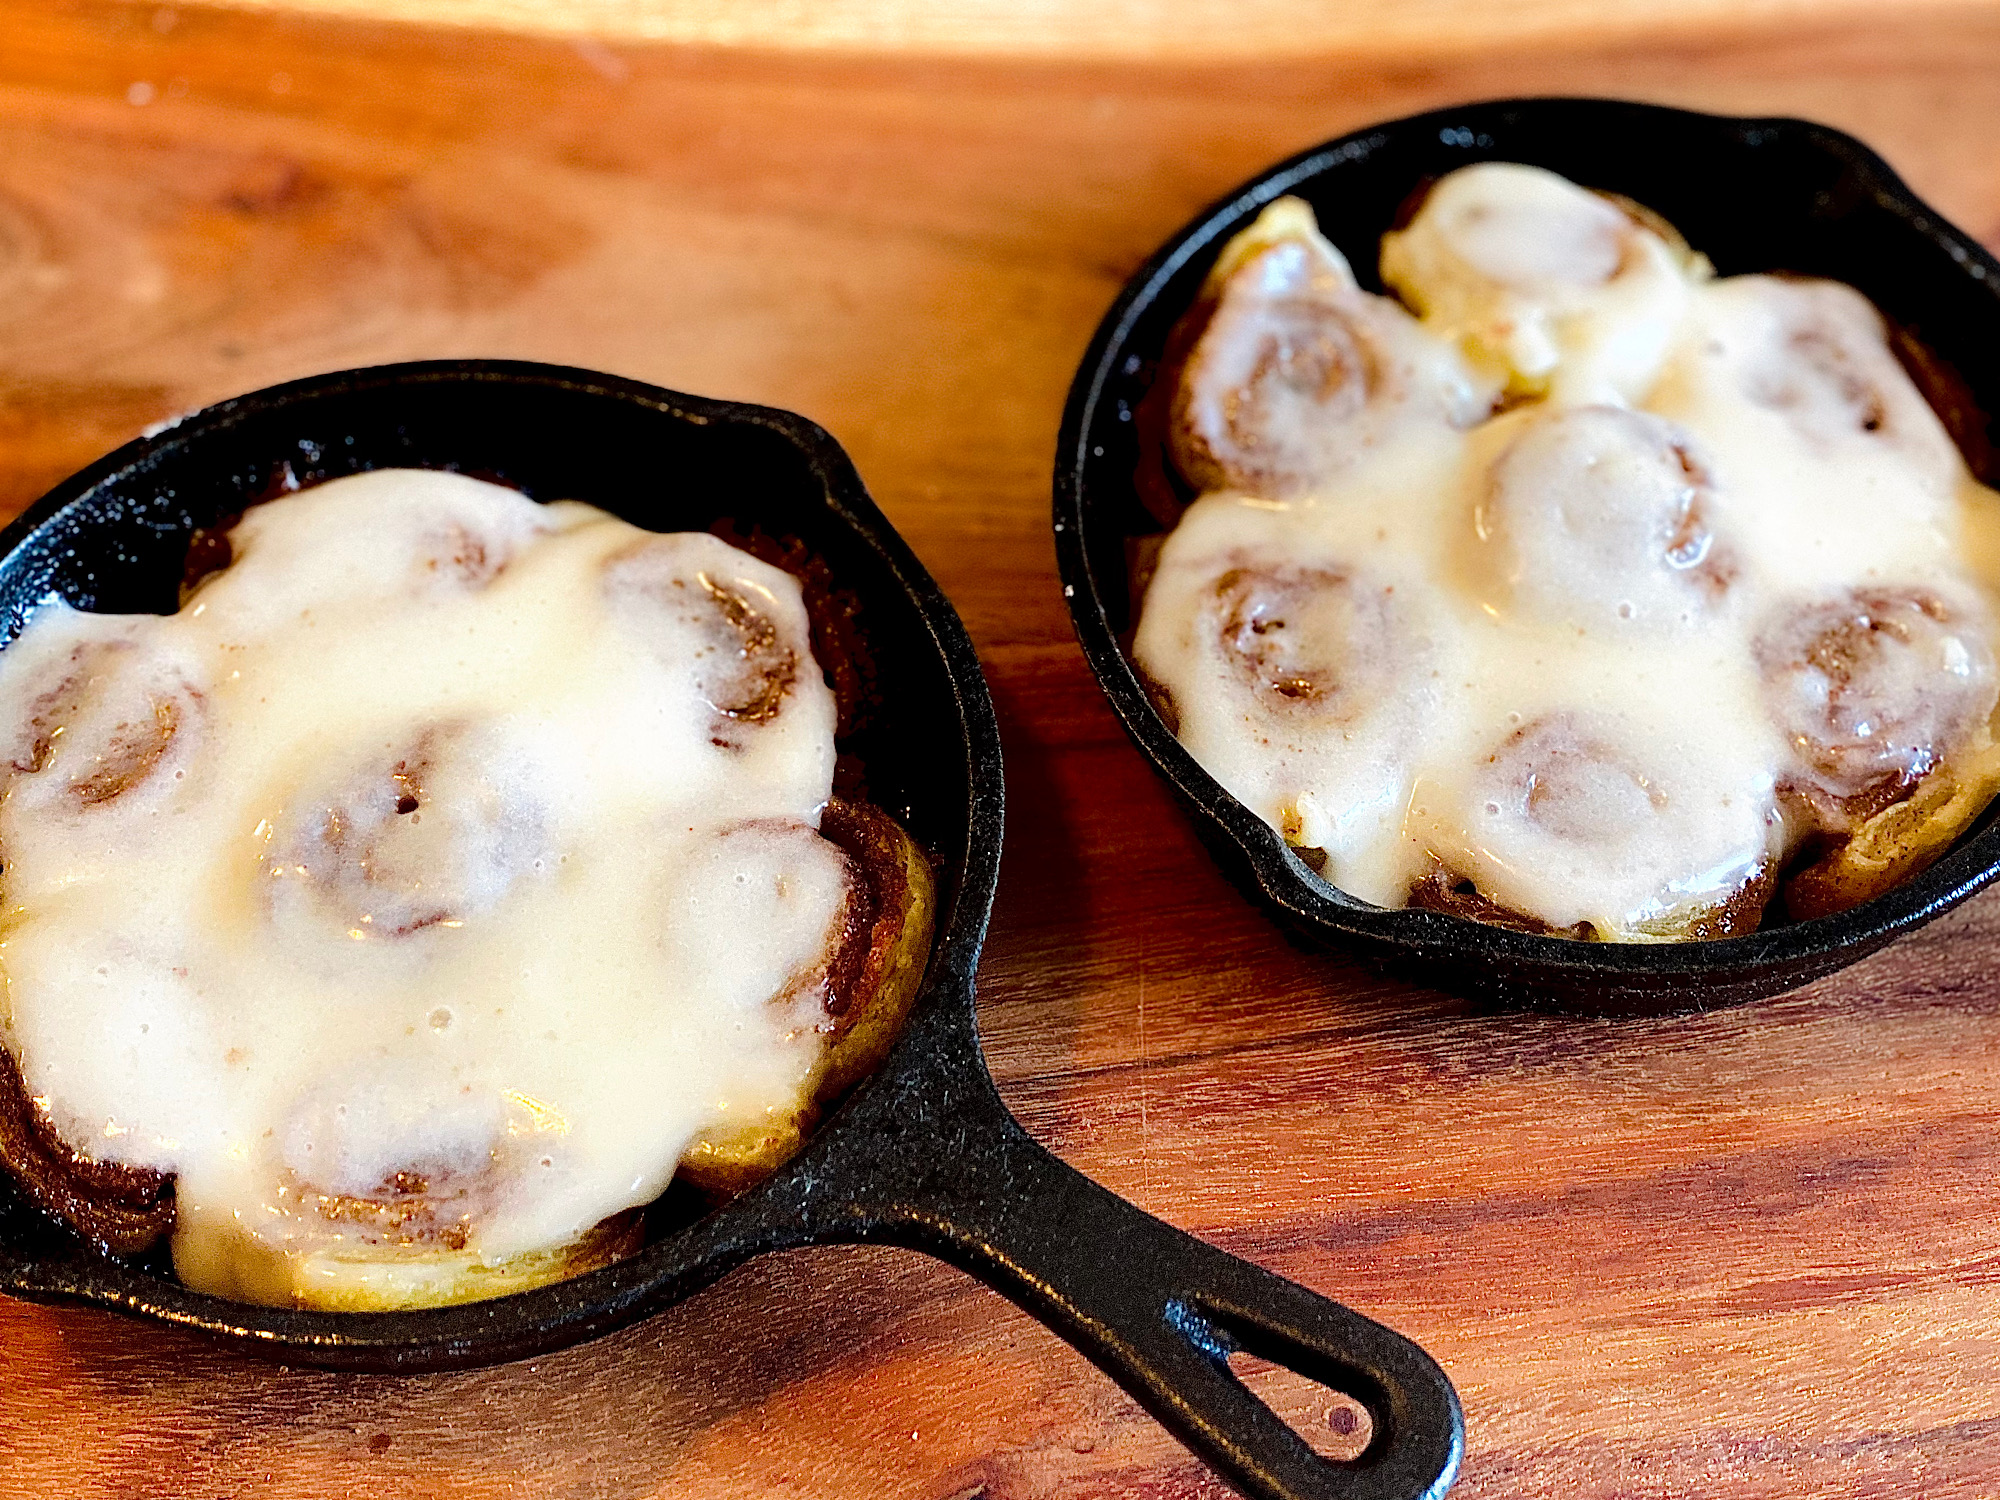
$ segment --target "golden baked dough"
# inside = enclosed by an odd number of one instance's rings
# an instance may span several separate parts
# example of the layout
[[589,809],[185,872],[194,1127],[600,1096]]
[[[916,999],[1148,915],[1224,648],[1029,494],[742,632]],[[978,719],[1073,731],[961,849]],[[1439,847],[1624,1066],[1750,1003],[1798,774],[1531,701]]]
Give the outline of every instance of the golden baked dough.
[[826,1022],[830,1042],[794,1114],[732,1129],[705,1129],[682,1154],[677,1176],[713,1197],[729,1197],[762,1179],[797,1152],[826,1110],[877,1066],[897,1037],[922,980],[933,931],[936,891],[928,862],[904,830],[878,808],[835,801],[825,812],[820,833],[846,851],[857,872],[859,898],[867,914],[855,923],[846,947],[832,961],[847,970],[831,987],[841,1006]]
[[1202,329],[1178,377],[1168,431],[1173,458],[1184,475],[1202,489],[1243,489],[1271,497],[1303,493],[1411,425],[1470,425],[1489,411],[1493,392],[1447,349],[1424,337],[1411,315],[1393,303],[1360,291],[1342,255],[1316,232],[1310,212],[1297,200],[1283,198],[1229,245],[1208,282],[1197,317]]
[[2000,786],[2000,749],[1993,740],[1992,719],[1999,694],[1992,649],[1977,611],[1953,604],[1934,591],[1861,588],[1837,593],[1783,613],[1757,642],[1774,714],[1797,753],[1779,794],[1799,848],[1784,891],[1787,909],[1795,918],[1822,915],[1865,902],[1933,862],[1980,813]]

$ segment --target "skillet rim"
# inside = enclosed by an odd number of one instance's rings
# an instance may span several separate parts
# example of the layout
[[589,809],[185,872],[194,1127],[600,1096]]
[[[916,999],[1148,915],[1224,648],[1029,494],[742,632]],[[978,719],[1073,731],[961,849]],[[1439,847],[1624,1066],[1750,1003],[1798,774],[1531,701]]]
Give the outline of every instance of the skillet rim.
[[[1539,114],[1577,129],[1697,133],[1746,151],[1785,138],[1803,142],[1853,175],[1875,204],[1951,257],[1990,297],[2000,286],[2000,261],[1916,196],[1879,154],[1841,130],[1797,118],[1722,115],[1623,100],[1572,95],[1488,99],[1369,125],[1291,155],[1213,201],[1168,238],[1128,279],[1094,332],[1066,398],[1055,457],[1052,515],[1056,555],[1067,608],[1087,662],[1129,737],[1168,785],[1228,874],[1286,928],[1314,945],[1356,951],[1411,978],[1503,1004],[1611,1015],[1708,1008],[1777,993],[1851,963],[1950,909],[2000,878],[2000,798],[1938,862],[1870,901],[1836,914],[1708,941],[1640,944],[1589,942],[1525,933],[1425,909],[1376,907],[1341,891],[1309,868],[1268,825],[1232,796],[1183,748],[1154,708],[1112,627],[1107,589],[1092,563],[1090,537],[1114,523],[1096,521],[1091,496],[1130,483],[1130,475],[1094,473],[1092,449],[1117,422],[1113,385],[1156,351],[1135,352],[1127,343],[1176,275],[1213,256],[1270,201],[1404,139],[1457,133],[1446,145],[1492,145],[1485,127]],[[1455,162],[1525,159],[1502,151]]]
[[[456,1368],[530,1357],[610,1332],[693,1294],[750,1256],[805,1240],[795,1203],[869,1154],[865,1133],[844,1140],[842,1128],[870,1102],[940,1073],[988,1082],[973,1009],[973,981],[998,881],[1003,823],[1003,772],[997,719],[974,646],[953,606],[869,494],[845,449],[810,418],[779,408],[698,396],[584,368],[518,360],[437,359],[343,369],[258,388],[159,424],[60,482],[0,532],[0,589],[63,518],[116,482],[140,479],[187,445],[220,438],[251,418],[317,399],[428,385],[540,387],[636,406],[685,426],[766,429],[794,447],[821,488],[818,500],[875,557],[925,628],[958,722],[966,793],[960,858],[938,872],[950,899],[937,926],[925,978],[900,1035],[877,1067],[822,1121],[802,1150],[763,1182],[617,1263],[548,1285],[475,1303],[383,1313],[328,1312],[266,1307],[207,1294],[98,1249],[37,1207],[0,1171],[0,1288],[29,1300],[89,1303],[326,1367],[369,1370]],[[18,609],[0,622],[0,648],[10,643],[26,616]],[[52,1257],[19,1247],[23,1214],[27,1236],[57,1247]],[[297,455],[279,450],[268,456],[272,466]]]

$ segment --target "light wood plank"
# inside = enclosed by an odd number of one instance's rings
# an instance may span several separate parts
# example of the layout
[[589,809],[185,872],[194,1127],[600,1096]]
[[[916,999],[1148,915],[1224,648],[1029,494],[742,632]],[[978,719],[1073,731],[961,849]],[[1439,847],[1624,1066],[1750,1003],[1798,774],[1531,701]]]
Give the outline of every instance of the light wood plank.
[[[1856,0],[1342,0],[1020,0],[233,0],[240,8],[482,28],[595,40],[750,48],[787,52],[1200,62],[1302,58],[1336,53],[1392,60],[1548,40],[1567,46],[1709,36],[1800,24],[1850,24],[1881,12]],[[1992,0],[1892,0],[1919,25],[1992,10]]]

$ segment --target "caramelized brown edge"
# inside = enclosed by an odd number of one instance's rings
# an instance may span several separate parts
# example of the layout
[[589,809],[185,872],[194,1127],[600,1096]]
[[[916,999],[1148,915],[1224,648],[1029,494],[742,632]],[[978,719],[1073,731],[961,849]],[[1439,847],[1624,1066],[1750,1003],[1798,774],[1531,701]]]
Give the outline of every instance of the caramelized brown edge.
[[857,905],[865,910],[829,977],[829,1014],[836,1020],[832,1035],[836,1043],[849,1034],[881,993],[902,954],[913,915],[930,904],[929,869],[902,826],[874,805],[833,799],[823,811],[820,834],[847,855],[857,875]]
[[[1599,941],[1602,935],[1588,922],[1562,929],[1530,914],[1495,901],[1480,892],[1471,878],[1437,861],[1430,871],[1410,886],[1407,906],[1448,914],[1523,933],[1582,941]],[[1661,925],[1657,937],[1671,940],[1708,941],[1755,931],[1778,889],[1778,871],[1768,859],[1739,887],[1719,901]]]
[[1759,927],[1779,888],[1779,872],[1774,862],[1767,859],[1747,881],[1722,901],[1698,912],[1676,935],[1684,940],[1707,941],[1750,933]]
[[69,1224],[99,1247],[112,1253],[131,1254],[151,1248],[173,1229],[176,1213],[172,1174],[90,1158],[69,1148],[29,1094],[12,1051],[0,1045],[0,1159],[40,1209]]
[[[795,535],[773,535],[753,524],[747,528],[732,518],[723,518],[709,528],[711,535],[792,576],[799,583],[809,623],[811,649],[834,697],[836,709],[836,741],[844,742],[867,727],[881,701],[876,662],[857,620],[862,606],[856,593],[840,586],[830,565]],[[859,800],[866,798],[865,768],[858,757],[842,752],[836,759],[834,795]]]
[[1592,926],[1583,922],[1571,928],[1558,928],[1530,914],[1508,907],[1482,894],[1472,880],[1437,861],[1429,872],[1411,884],[1405,903],[1410,907],[1442,913],[1528,934],[1592,941],[1596,935]]
[[875,806],[835,800],[823,812],[821,834],[845,854],[855,886],[839,948],[828,965],[827,1051],[808,1095],[790,1117],[699,1135],[682,1158],[677,1176],[712,1202],[726,1200],[768,1176],[801,1147],[825,1112],[880,1063],[900,1033],[929,959],[935,913],[935,885],[927,859],[901,825]]
[[1954,366],[1930,349],[1914,331],[1884,316],[1890,350],[1932,411],[1936,414],[1973,476],[1990,485],[2000,478],[1988,426],[1988,416],[1975,399],[1970,385]]
[[1978,755],[1948,757],[1921,778],[1889,778],[1874,789],[1835,805],[1850,816],[1846,828],[1818,826],[1806,836],[1786,871],[1782,888],[1784,911],[1794,921],[1829,915],[1859,906],[1917,874],[1944,856],[1983,813],[1995,794],[1988,751],[1988,773],[1980,774]]

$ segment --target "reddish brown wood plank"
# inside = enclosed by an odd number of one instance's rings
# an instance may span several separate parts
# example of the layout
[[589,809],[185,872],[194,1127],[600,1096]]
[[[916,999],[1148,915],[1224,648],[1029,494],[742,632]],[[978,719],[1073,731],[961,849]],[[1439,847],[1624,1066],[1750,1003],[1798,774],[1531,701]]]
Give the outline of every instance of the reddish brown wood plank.
[[[2000,902],[1989,898],[1812,991],[1726,1014],[1627,1025],[1491,1015],[1291,948],[1223,882],[1116,727],[1069,638],[1047,538],[1047,472],[1066,381],[1100,311],[1148,250],[1205,201],[1268,161],[1369,119],[1500,92],[1586,91],[1818,117],[1860,133],[1967,228],[2000,238],[2000,16],[1803,28],[1662,48],[1203,67],[852,61],[618,48],[145,7],[0,5],[0,508],[9,510],[150,421],[270,381],[350,363],[456,353],[557,359],[805,410],[833,430],[964,613],[984,653],[1009,740],[1012,828],[981,1013],[993,1065],[1011,1102],[1051,1146],[1145,1207],[1411,1332],[1443,1359],[1465,1395],[1472,1445],[1460,1493],[1474,1497],[1994,1496],[2000,1485],[2000,1225],[1987,1207],[2000,1164]],[[1052,1336],[955,1273],[900,1252],[852,1250],[771,1259],[640,1328],[529,1366],[405,1380],[278,1371],[100,1314],[0,1302],[0,1492],[25,1495],[1177,1496],[1221,1493],[1200,1467]],[[1314,1395],[1274,1371],[1256,1377],[1284,1409],[1312,1420]]]

